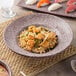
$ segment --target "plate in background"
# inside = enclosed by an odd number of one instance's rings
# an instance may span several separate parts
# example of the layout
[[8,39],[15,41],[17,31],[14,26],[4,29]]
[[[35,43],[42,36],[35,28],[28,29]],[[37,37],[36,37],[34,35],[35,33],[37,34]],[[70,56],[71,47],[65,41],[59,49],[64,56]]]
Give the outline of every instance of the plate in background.
[[43,7],[39,8],[37,8],[36,4],[34,5],[27,5],[25,4],[25,0],[21,0],[17,5],[21,7],[22,7],[36,11],[38,11],[44,13],[56,15],[68,17],[76,18],[76,11],[66,14],[65,11],[65,10],[67,6],[66,7],[66,2],[61,4],[64,6],[62,8],[55,11],[53,11],[49,12],[48,10],[48,6]]

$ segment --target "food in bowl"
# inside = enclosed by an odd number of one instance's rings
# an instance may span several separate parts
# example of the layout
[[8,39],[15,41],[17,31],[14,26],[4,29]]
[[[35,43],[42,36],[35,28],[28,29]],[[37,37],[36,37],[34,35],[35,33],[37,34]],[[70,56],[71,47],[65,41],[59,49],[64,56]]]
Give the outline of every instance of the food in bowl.
[[0,65],[0,76],[9,76],[8,72],[5,67],[4,69],[4,66]]
[[55,32],[51,31],[46,28],[42,26],[30,25],[32,26],[27,26],[29,27],[20,32],[19,36],[18,37],[18,43],[20,47],[31,52],[42,54],[40,53],[44,53],[50,50],[51,49],[53,49],[58,43],[58,37]]

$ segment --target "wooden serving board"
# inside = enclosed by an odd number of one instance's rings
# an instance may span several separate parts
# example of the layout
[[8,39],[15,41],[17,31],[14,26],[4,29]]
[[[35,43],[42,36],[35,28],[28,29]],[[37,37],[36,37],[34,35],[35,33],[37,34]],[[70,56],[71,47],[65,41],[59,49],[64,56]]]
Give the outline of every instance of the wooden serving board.
[[48,10],[48,6],[43,7],[39,8],[37,8],[36,4],[32,5],[27,5],[25,4],[25,0],[21,0],[17,5],[21,7],[22,7],[36,11],[42,12],[43,13],[56,15],[63,16],[67,17],[76,18],[76,11],[66,14],[65,11],[65,10],[67,6],[66,7],[66,2],[61,4],[64,6],[60,9],[53,11],[49,12]]

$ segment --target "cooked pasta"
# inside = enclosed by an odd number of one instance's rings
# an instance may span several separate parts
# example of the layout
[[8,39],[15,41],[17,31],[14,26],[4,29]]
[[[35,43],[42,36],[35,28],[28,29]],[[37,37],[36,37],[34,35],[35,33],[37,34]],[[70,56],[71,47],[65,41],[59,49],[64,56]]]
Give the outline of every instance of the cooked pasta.
[[50,50],[51,49],[52,49],[56,46],[58,42],[58,38],[55,32],[51,31],[50,31],[46,28],[42,26],[38,26],[33,25],[29,26],[26,30],[25,28],[22,32],[21,31],[18,37],[18,43],[20,47],[28,51],[41,54],[42,53],[44,53]]

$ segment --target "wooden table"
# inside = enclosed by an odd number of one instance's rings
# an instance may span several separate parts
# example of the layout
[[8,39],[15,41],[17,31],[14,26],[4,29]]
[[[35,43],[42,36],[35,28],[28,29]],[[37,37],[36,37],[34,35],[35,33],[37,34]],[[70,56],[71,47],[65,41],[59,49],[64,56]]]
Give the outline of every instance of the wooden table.
[[[63,61],[62,61],[59,63],[46,70],[41,73],[40,73],[36,76],[76,76],[76,73],[72,71],[74,70],[71,69],[70,62],[72,59],[76,59],[76,55],[74,56],[73,56]],[[74,38],[72,42],[72,44],[76,46],[76,19],[68,18],[60,17],[63,19],[67,22],[68,22],[71,27],[74,34]],[[21,7],[14,6],[14,11],[18,14],[15,16],[19,16],[23,14],[28,11],[28,10],[20,8]],[[10,19],[4,18],[1,16],[1,11],[0,13],[0,23],[4,22],[8,20]],[[17,2],[20,0],[15,1]]]

